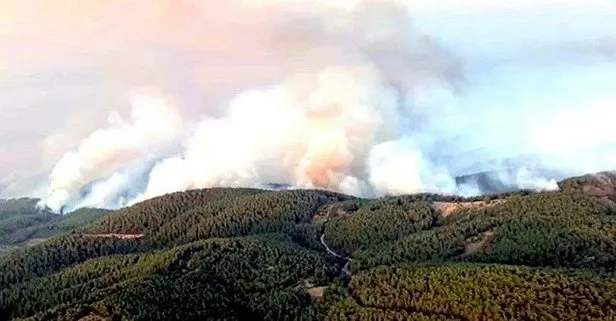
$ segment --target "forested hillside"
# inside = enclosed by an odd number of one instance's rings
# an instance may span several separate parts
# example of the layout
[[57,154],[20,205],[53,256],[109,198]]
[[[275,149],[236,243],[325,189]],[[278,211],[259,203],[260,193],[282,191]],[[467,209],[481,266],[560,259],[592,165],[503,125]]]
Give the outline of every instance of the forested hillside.
[[[425,194],[367,200],[318,190],[205,189],[166,195],[111,213],[87,210],[35,225],[65,231],[41,243],[4,252],[0,257],[0,320],[408,320],[615,320],[616,312],[616,206],[604,180],[591,176],[562,181],[560,192],[533,193],[519,192],[472,199]],[[29,211],[19,214],[14,210],[7,216],[31,219]],[[7,236],[24,229],[6,227]],[[591,192],[600,181],[602,193]]]
[[17,247],[35,244],[53,236],[95,223],[101,219],[104,215],[111,213],[111,211],[96,209],[81,209],[66,215],[59,215],[37,207],[38,199],[28,198],[21,198],[23,199],[0,200],[0,252]]

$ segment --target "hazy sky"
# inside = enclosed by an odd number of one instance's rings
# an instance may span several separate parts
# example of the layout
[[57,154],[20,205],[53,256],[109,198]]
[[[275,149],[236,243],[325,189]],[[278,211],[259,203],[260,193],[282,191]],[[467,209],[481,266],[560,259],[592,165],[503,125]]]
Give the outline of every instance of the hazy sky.
[[[115,110],[125,117],[129,112],[129,93],[142,87],[154,87],[170,98],[184,120],[225,113],[225,105],[203,106],[213,101],[223,102],[246,88],[241,85],[251,83],[253,74],[267,72],[276,81],[279,70],[273,67],[277,55],[263,55],[263,50],[254,50],[254,60],[249,53],[268,39],[255,39],[243,27],[243,20],[268,17],[234,12],[235,8],[220,1],[200,1],[210,13],[193,12],[188,1],[0,0],[0,196],[39,195],[47,188],[49,172],[65,153],[74,149],[92,132],[106,124],[110,112]],[[445,113],[427,118],[428,129],[421,132],[442,143],[441,154],[453,156],[447,166],[455,173],[487,168],[492,165],[478,165],[494,157],[559,154],[562,159],[559,165],[585,170],[602,170],[616,167],[616,132],[612,129],[616,113],[616,0],[576,0],[492,1],[435,0],[431,1],[407,1],[414,24],[460,63],[463,78],[455,92],[430,92],[418,98],[424,107],[436,106]],[[580,169],[577,158],[583,150],[593,150],[587,156],[603,160],[584,160],[586,166]],[[226,42],[232,51],[216,52],[218,42]],[[203,77],[205,73],[221,75],[217,77]],[[320,1],[309,0],[311,8]]]

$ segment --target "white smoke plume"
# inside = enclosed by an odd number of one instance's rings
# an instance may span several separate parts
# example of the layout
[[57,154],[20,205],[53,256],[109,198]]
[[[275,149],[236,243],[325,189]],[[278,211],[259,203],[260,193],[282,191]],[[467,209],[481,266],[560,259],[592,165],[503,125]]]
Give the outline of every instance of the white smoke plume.
[[[405,5],[395,0],[296,1],[268,0],[252,1],[226,0],[211,10],[205,2],[188,1],[176,6],[174,1],[157,0],[151,11],[142,11],[135,17],[122,13],[139,32],[112,33],[101,40],[103,48],[108,38],[118,37],[129,44],[134,42],[167,48],[173,62],[173,54],[179,47],[195,61],[187,75],[157,69],[158,59],[149,60],[131,56],[122,62],[109,61],[110,73],[122,79],[122,87],[157,86],[164,94],[141,94],[132,103],[133,112],[131,122],[112,116],[107,127],[95,132],[59,161],[50,176],[50,191],[43,204],[55,210],[85,206],[118,207],[173,191],[216,186],[264,186],[269,183],[287,184],[296,187],[321,188],[370,197],[388,194],[431,192],[466,195],[480,193],[476,185],[456,183],[456,176],[467,173],[458,163],[445,161],[442,140],[453,139],[466,124],[461,110],[452,110],[446,99],[464,91],[463,63],[415,26]],[[499,180],[523,188],[548,189],[556,188],[556,183],[524,169]],[[200,97],[200,106],[184,107],[182,93]],[[441,115],[460,114],[457,122],[440,122]],[[128,12],[137,12],[131,3],[121,7]],[[185,89],[177,78],[190,79]],[[177,153],[173,148],[180,145],[183,149]],[[175,100],[167,102],[165,94]]]
[[112,175],[101,184],[96,184],[92,190],[92,194],[101,194],[87,196],[90,201],[83,205],[109,207],[109,202],[104,199],[115,193],[109,184],[111,184],[117,189],[124,190],[133,183],[125,180],[113,173],[132,163],[149,162],[157,155],[152,152],[160,152],[176,138],[182,127],[182,120],[166,102],[150,93],[141,92],[135,94],[131,102],[132,110],[131,121],[125,121],[116,113],[110,114],[108,121],[109,127],[94,132],[80,144],[77,151],[65,154],[56,165],[50,175],[50,192],[45,201],[45,205],[54,210],[60,210],[63,206],[77,202],[83,202],[81,193],[83,188],[94,181]]
[[[220,44],[210,39],[204,54],[232,55],[230,61],[268,60],[275,65],[260,78],[230,80],[232,88],[252,88],[237,95],[226,106],[213,106],[223,111],[218,118],[205,114],[180,154],[157,162],[147,176],[147,186],[138,200],[174,191],[208,186],[259,186],[269,182],[282,183],[300,187],[322,188],[363,195],[440,190],[443,183],[453,192],[455,184],[445,171],[432,178],[433,165],[422,155],[419,144],[400,154],[382,155],[399,140],[413,141],[409,125],[427,113],[413,106],[413,94],[438,86],[455,86],[461,72],[457,61],[413,26],[405,7],[394,1],[371,0],[338,2],[300,1],[235,1],[224,6],[212,26],[225,29],[226,39]],[[152,162],[146,153],[163,147],[178,137],[181,121],[164,104],[153,99],[142,98],[133,105],[134,123],[119,122],[94,133],[80,145],[77,151],[66,154],[57,164],[50,177],[50,193],[44,202],[52,209],[90,205],[113,207],[119,204],[107,200],[107,195],[114,195],[132,185],[118,170],[130,173],[130,164]],[[225,76],[224,70],[198,76],[207,84],[215,84],[217,79]],[[90,185],[87,197],[82,196],[85,185]],[[224,104],[224,101],[211,100],[209,105]],[[189,40],[197,42],[209,34],[202,35]],[[432,183],[435,178],[447,182]],[[229,41],[249,42],[238,45]]]

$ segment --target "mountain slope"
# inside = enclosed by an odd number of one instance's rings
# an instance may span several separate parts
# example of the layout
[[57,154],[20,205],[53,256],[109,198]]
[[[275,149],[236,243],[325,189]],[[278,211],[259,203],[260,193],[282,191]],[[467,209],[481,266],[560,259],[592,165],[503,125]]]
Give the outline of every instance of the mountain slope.
[[88,226],[98,221],[111,212],[111,211],[99,209],[83,209],[64,215],[58,215],[37,207],[38,199],[26,198],[20,199],[0,200],[0,251],[25,245],[30,245],[36,243],[53,236],[65,233],[71,230]]
[[[40,244],[12,251],[0,257],[0,319],[57,320],[238,320],[484,320],[526,319],[545,320],[610,320],[616,317],[616,211],[604,194],[588,193],[583,182],[577,185],[563,181],[561,191],[545,193],[511,193],[493,197],[469,199],[426,194],[367,200],[324,191],[306,190],[267,191],[251,189],[209,189],[170,194],[106,215],[92,226],[56,236]],[[321,239],[335,254],[328,252]]]

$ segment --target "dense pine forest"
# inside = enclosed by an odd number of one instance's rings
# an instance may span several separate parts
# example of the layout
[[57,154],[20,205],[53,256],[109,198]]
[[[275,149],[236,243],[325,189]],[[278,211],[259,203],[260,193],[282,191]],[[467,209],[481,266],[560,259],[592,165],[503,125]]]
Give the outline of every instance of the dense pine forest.
[[309,190],[208,189],[169,194],[116,211],[84,209],[63,216],[36,209],[36,200],[27,199],[0,201],[0,320],[434,320],[616,320],[616,175],[604,173],[563,180],[557,192],[534,193],[525,191],[469,199],[429,194],[399,196],[368,200],[325,191]]

